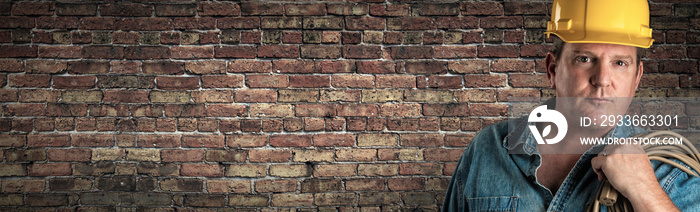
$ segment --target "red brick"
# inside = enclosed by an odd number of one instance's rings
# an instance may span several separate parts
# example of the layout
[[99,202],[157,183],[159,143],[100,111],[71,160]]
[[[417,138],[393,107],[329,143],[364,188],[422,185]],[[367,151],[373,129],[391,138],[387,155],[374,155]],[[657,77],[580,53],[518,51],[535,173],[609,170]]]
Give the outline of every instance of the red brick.
[[285,10],[285,14],[289,16],[321,16],[326,15],[326,4],[318,3],[314,3],[316,4],[285,4],[284,8]]
[[9,83],[8,83],[10,87],[31,87],[48,88],[50,84],[51,77],[49,75],[29,74],[22,74],[20,75],[10,75],[8,81],[9,79]]
[[493,72],[534,72],[535,67],[535,63],[533,61],[513,60],[505,59],[501,59],[503,60],[497,60],[493,61],[491,68],[492,73]]
[[45,104],[9,104],[11,105],[6,105],[5,113],[9,116],[41,116],[45,115],[46,111]]
[[298,46],[276,45],[262,45],[257,47],[257,57],[268,58],[298,58],[300,55],[300,50]]
[[320,45],[302,45],[300,48],[300,52],[301,58],[312,59],[337,59],[341,57],[341,50],[340,46]]
[[261,147],[267,144],[268,138],[268,136],[264,135],[226,135],[226,145],[229,147]]
[[84,46],[82,50],[82,54],[83,58],[90,59],[120,59],[124,58],[124,47],[112,46]]
[[272,69],[279,73],[295,73],[299,74],[304,73],[316,73],[319,67],[316,67],[313,61],[299,60],[274,60],[273,63]]
[[468,75],[465,75],[464,80],[465,78],[465,87],[473,87],[477,88],[490,87],[502,87],[506,85],[506,75],[498,74],[472,74]]
[[315,62],[315,66],[320,68],[321,73],[353,73],[357,69],[354,61],[350,60],[328,61],[323,60],[325,61],[317,61]]
[[272,70],[272,63],[269,61],[244,60],[233,60],[228,63],[228,67],[227,71],[234,73],[270,73]]
[[[165,150],[161,150],[161,158],[163,162],[203,162],[204,160],[204,150],[190,150],[168,149],[163,149]],[[184,168],[183,166],[183,170],[184,172]]]
[[415,76],[407,75],[377,75],[376,80],[376,87],[379,88],[415,88],[416,86],[416,78]]
[[196,46],[194,47],[172,47],[171,52],[171,58],[176,59],[202,59],[213,58],[214,56],[214,50],[212,47],[204,46]]
[[69,163],[53,163],[49,164],[32,164],[28,166],[28,175],[31,176],[66,176],[71,175],[72,172],[71,167]]
[[177,17],[179,18],[174,18],[174,28],[176,29],[195,30],[210,30],[215,29],[216,25],[216,19],[214,18],[209,17],[195,18],[193,17],[183,18]]
[[447,73],[447,62],[441,61],[422,61],[418,62],[407,62],[405,65],[405,69],[407,73],[416,74],[443,74]]
[[478,28],[479,23],[479,19],[476,17],[471,16],[467,17],[438,17],[436,21],[437,27],[439,29],[474,29]]
[[679,77],[675,75],[657,74],[645,74],[647,75],[642,75],[642,77],[639,84],[639,87],[648,88],[648,87],[652,88],[657,87],[679,87]]
[[13,59],[1,59],[0,62],[0,72],[22,72],[24,71],[24,67],[25,65],[23,60]]
[[155,5],[155,12],[156,16],[195,16],[196,12],[196,9],[197,5],[195,4],[158,4],[160,5]]
[[394,4],[390,5],[386,4],[370,4],[369,11],[370,15],[375,16],[408,16],[409,14],[409,5],[407,4]]
[[83,89],[94,88],[96,79],[95,76],[57,76],[55,77],[54,78],[53,87],[55,88],[74,89]]
[[[363,74],[387,74],[396,73],[396,65],[394,62],[388,61],[358,61],[357,64],[357,72]],[[379,76],[376,77],[379,78]]]
[[399,164],[399,173],[402,175],[427,175],[438,176],[442,174],[442,167],[440,163],[435,163],[429,162],[427,163],[405,163]]
[[67,16],[94,16],[96,13],[97,9],[97,5],[93,4],[80,4],[64,3],[60,3],[56,5],[56,15]]
[[121,30],[128,31],[162,31],[173,30],[174,28],[172,21],[172,19],[168,18],[128,18],[121,21]]
[[255,191],[260,193],[277,192],[275,193],[284,192],[292,192],[296,190],[296,186],[298,182],[295,180],[261,180],[255,182]]
[[224,167],[218,164],[192,164],[184,163],[186,164],[182,164],[181,173],[182,176],[189,176],[210,177],[223,177],[224,173]]
[[168,135],[164,134],[160,135],[147,134],[138,135],[138,146],[141,147],[152,148],[175,147],[180,147],[180,139],[181,139],[179,135]]
[[37,28],[44,29],[74,29],[78,28],[78,18],[74,17],[37,17],[36,22]]
[[449,59],[468,58],[472,58],[476,57],[477,53],[477,47],[473,46],[436,46],[434,49],[434,58]]
[[87,106],[83,104],[47,104],[47,116],[85,116],[87,113]]
[[506,90],[498,90],[498,98],[497,96],[498,101],[503,102],[509,102],[512,97],[516,98],[529,97],[540,97],[540,91],[535,89],[508,89]]
[[675,59],[679,57],[679,56],[682,57],[686,55],[686,48],[684,47],[672,46],[653,46],[646,50],[647,54],[646,55],[647,58],[652,59]]
[[344,105],[340,105],[338,108],[338,116],[358,116],[371,117],[375,117],[379,116],[379,108],[377,105],[367,104],[346,104]]
[[507,105],[501,104],[480,103],[470,104],[470,115],[475,116],[505,116],[507,112],[508,108]]
[[182,138],[182,146],[185,147],[193,147],[214,148],[222,148],[224,145],[224,136],[222,135],[183,135]]
[[242,105],[222,104],[210,104],[207,108],[207,116],[212,117],[234,117],[243,116],[247,114],[247,110],[246,106]]
[[111,17],[84,17],[80,19],[79,28],[79,29],[84,30],[117,30],[121,27],[120,22],[121,18]]
[[[245,58],[250,59],[255,58],[256,54],[256,50],[255,47],[251,46],[216,46],[214,49],[216,59],[217,58]],[[228,66],[232,69],[234,67]],[[231,62],[234,63],[238,61],[236,61]]]
[[343,55],[345,58],[360,59],[377,59],[381,58],[382,50],[380,46],[370,46],[351,45],[343,47]]
[[39,46],[38,51],[38,57],[47,58],[52,58],[71,59],[80,58],[81,56],[81,48],[78,46]]
[[166,117],[188,117],[186,118],[195,117],[204,117],[205,115],[205,105],[203,104],[171,104],[165,106],[165,113]]
[[78,61],[74,62],[68,62],[68,68],[67,66],[68,73],[73,74],[91,74],[108,73],[110,68],[110,64],[106,62],[81,61]]
[[288,162],[292,158],[292,154],[291,150],[277,149],[251,149],[249,152],[249,161],[252,162],[277,163],[284,162]]
[[369,17],[355,17],[349,16],[345,18],[346,31],[347,30],[381,30],[385,29],[385,25],[386,23],[384,19],[383,18]]
[[297,117],[334,117],[336,114],[336,110],[335,105],[319,104],[298,104],[295,108],[295,113]]
[[425,187],[426,180],[423,178],[392,178],[387,180],[387,187],[392,191],[404,191],[423,190]]
[[1,46],[0,47],[0,57],[5,58],[19,57],[20,58],[33,57],[37,57],[38,53],[37,46],[19,45],[3,45]]
[[156,77],[157,84],[158,88],[166,90],[171,90],[192,89],[196,89],[200,87],[199,84],[199,77]]
[[490,57],[511,58],[515,58],[519,56],[520,55],[519,51],[519,47],[515,45],[480,45],[482,46],[478,46],[478,57]]
[[430,76],[428,77],[422,76],[417,77],[417,88],[430,88],[453,89],[458,89],[463,87],[462,82],[462,76]]
[[57,134],[38,134],[34,135],[27,135],[27,146],[30,147],[65,147],[70,146],[70,142],[71,138],[69,135]]
[[240,8],[239,4],[234,3],[230,2],[206,2],[197,4],[197,11],[200,16],[240,16]]
[[143,73],[148,74],[158,74],[179,75],[184,74],[185,70],[184,69],[184,63],[182,62],[177,62],[164,61],[160,62],[144,62],[142,66],[142,69]]
[[55,8],[54,2],[19,2],[12,5],[12,15],[18,16],[29,15],[53,15]]
[[283,8],[282,4],[274,3],[265,3],[249,2],[245,2],[247,3],[242,3],[240,7],[241,9],[241,15],[246,16],[269,15],[283,15]]
[[374,88],[374,76],[366,75],[334,75],[331,82],[334,87],[341,88]]
[[344,147],[354,146],[355,144],[355,135],[353,134],[315,134],[317,135],[313,135],[313,146],[320,147],[327,147],[332,146],[339,147],[346,146]]
[[125,51],[125,55],[126,59],[139,59],[143,60],[156,59],[164,59],[169,58],[170,54],[170,49],[166,47],[144,46],[129,46],[131,47],[126,47]]
[[432,47],[426,46],[402,46],[398,47],[388,47],[385,53],[391,56],[388,58],[385,56],[386,59],[428,59],[433,58],[434,52]]
[[286,75],[246,75],[246,86],[253,88],[283,88],[289,86],[290,81]]
[[303,29],[311,29],[324,30],[333,29],[338,30],[342,29],[343,25],[343,19],[340,17],[335,17],[329,16],[331,17],[307,17],[303,19]]
[[383,179],[375,179],[370,178],[366,179],[349,179],[345,181],[346,189],[349,191],[365,191],[380,190],[384,190],[385,184],[385,180]]
[[85,162],[90,161],[92,154],[90,149],[79,149],[74,148],[70,149],[49,149],[47,155],[49,161],[64,161]]
[[33,17],[9,16],[2,16],[4,17],[0,17],[0,28],[11,29],[30,29],[35,27],[35,22]]
[[311,145],[311,136],[309,135],[272,135],[270,136],[270,140],[269,142],[271,146],[278,147],[310,147]]
[[480,23],[481,28],[496,28],[500,29],[509,28],[521,28],[523,25],[523,18],[519,16],[489,16],[481,18],[481,25]]
[[240,75],[204,75],[201,77],[202,83],[202,87],[205,88],[234,88],[243,87],[243,85],[244,77]]
[[510,74],[508,79],[509,83],[512,87],[549,87],[550,85],[549,81],[546,76],[545,74]]
[[530,45],[522,45],[521,48],[520,53],[522,57],[545,57],[548,52],[552,49],[549,45],[532,44]]
[[141,91],[119,90],[104,90],[104,102],[111,103],[148,103],[148,91]]
[[99,10],[101,15],[106,16],[142,16],[144,17],[151,16],[153,12],[153,7],[149,5],[144,4],[130,3],[115,3],[111,4],[107,4],[101,5]]
[[390,30],[435,30],[436,26],[435,19],[428,17],[404,17],[400,18],[387,18],[387,28]]
[[504,2],[504,11],[506,15],[546,15],[547,9],[547,3],[531,2]]
[[115,142],[115,138],[114,135],[104,134],[73,134],[71,140],[71,145],[79,147],[103,147],[114,146]]
[[247,90],[236,90],[234,97],[234,102],[241,102],[262,103],[269,103],[276,102],[277,98],[277,93],[275,90],[257,89],[251,89]]

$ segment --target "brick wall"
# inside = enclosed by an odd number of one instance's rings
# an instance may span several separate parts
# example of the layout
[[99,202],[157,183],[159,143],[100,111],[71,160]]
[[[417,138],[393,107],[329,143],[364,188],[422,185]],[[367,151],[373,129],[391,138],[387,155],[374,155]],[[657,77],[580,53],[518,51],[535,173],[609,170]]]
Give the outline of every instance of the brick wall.
[[[0,10],[0,210],[31,210],[142,211],[212,211],[219,208],[250,210],[269,207],[271,211],[320,211],[438,210],[457,159],[478,130],[505,117],[508,96],[553,96],[543,73],[543,56],[550,47],[543,33],[551,1],[432,1],[420,2],[397,0],[236,2],[222,1],[66,1],[2,1]],[[650,3],[655,44],[648,51],[639,96],[700,96],[700,75],[697,68],[700,57],[700,10],[697,3],[688,4],[683,0],[660,0]]]

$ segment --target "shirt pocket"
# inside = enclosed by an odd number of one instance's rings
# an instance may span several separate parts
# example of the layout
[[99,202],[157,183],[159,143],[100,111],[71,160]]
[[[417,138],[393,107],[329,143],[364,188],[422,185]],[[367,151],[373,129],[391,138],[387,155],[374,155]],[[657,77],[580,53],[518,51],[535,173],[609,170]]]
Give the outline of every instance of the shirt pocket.
[[467,198],[467,204],[470,212],[505,212],[516,211],[518,200],[518,196],[498,196],[494,197],[485,197]]

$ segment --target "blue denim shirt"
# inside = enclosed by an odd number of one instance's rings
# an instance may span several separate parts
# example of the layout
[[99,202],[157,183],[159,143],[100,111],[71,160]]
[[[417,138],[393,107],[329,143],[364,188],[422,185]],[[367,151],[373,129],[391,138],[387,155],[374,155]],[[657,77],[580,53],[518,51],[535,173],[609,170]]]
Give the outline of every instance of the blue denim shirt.
[[[515,121],[515,126],[520,126],[510,130],[508,122],[503,122],[488,126],[478,134],[464,152],[457,165],[447,190],[442,211],[585,211],[588,205],[594,197],[600,184],[591,167],[591,159],[596,156],[602,146],[593,147],[583,154],[564,180],[558,191],[553,192],[538,182],[536,175],[536,171],[541,164],[541,156],[536,149],[536,142],[529,130],[517,130],[527,123],[521,119]],[[670,165],[656,161],[651,162],[661,186],[678,208],[682,211],[700,211],[700,179]],[[644,132],[641,128],[623,127],[615,127],[605,137],[628,137]],[[510,150],[518,150],[523,154],[513,154]],[[507,136],[517,136],[518,139],[507,139]],[[608,211],[603,205],[600,211]],[[509,143],[509,140],[518,142]]]

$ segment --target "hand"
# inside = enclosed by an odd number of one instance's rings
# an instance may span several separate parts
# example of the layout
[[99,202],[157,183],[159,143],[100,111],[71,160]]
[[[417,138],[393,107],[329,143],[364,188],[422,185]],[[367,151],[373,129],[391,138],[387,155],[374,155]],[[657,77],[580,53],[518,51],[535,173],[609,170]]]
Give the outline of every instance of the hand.
[[611,185],[622,195],[628,198],[636,211],[675,211],[679,210],[673,204],[666,193],[662,189],[658,182],[648,157],[640,145],[609,145],[598,155],[591,160],[593,171],[597,174],[600,181],[604,178],[607,178]]

